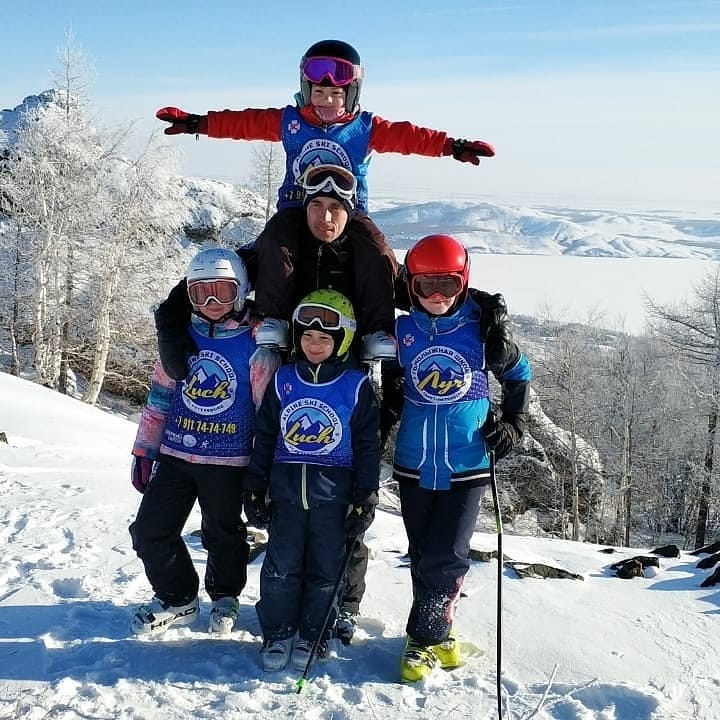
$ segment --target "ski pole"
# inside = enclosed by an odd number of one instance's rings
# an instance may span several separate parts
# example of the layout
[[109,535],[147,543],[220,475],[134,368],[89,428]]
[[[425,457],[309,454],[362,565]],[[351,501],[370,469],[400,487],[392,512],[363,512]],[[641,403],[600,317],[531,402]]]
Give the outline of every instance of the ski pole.
[[353,538],[352,542],[348,544],[345,558],[340,572],[336,580],[320,632],[317,638],[314,642],[301,678],[296,682],[297,688],[296,694],[300,694],[306,683],[310,668],[315,657],[320,643],[324,636],[341,587],[355,547],[357,543],[357,538]]
[[490,475],[497,536],[498,573],[497,578],[497,612],[496,623],[497,627],[496,642],[496,687],[498,719],[502,720],[503,714],[502,689],[502,581],[504,568],[503,547],[502,539],[503,535],[502,521],[495,469],[495,452],[491,449],[490,456]]

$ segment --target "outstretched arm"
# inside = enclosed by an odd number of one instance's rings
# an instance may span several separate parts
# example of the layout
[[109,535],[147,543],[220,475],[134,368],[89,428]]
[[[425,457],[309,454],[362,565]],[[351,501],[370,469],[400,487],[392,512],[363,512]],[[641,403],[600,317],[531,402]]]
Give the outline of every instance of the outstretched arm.
[[471,141],[449,137],[446,132],[421,127],[409,122],[392,122],[374,115],[369,148],[379,153],[395,152],[408,155],[412,154],[435,157],[450,156],[461,162],[468,162],[477,165],[480,157],[492,157],[496,154],[493,146],[482,140]]

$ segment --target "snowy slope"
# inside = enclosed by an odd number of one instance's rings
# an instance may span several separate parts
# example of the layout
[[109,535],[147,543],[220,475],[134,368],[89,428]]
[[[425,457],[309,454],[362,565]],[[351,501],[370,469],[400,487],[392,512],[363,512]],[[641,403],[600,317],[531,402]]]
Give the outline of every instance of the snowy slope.
[[[1,426],[9,441],[0,445],[0,699],[0,718],[117,718],[139,720],[184,718],[350,720],[365,718],[495,718],[495,563],[472,563],[456,625],[469,653],[466,664],[453,672],[439,672],[420,686],[402,686],[396,682],[409,596],[409,571],[400,560],[407,546],[400,519],[389,497],[367,537],[372,553],[359,638],[348,648],[333,644],[330,660],[319,662],[304,693],[295,694],[296,672],[264,673],[259,664],[259,632],[254,610],[261,557],[251,565],[237,629],[225,640],[207,636],[208,598],[202,595],[201,619],[195,627],[171,630],[164,636],[139,641],[128,634],[129,613],[134,604],[148,599],[150,591],[126,531],[140,500],[128,481],[129,451],[136,429],[132,423],[5,374],[0,374]],[[720,649],[717,638],[720,591],[698,587],[707,572],[694,569],[697,558],[685,553],[678,559],[660,561],[662,567],[646,579],[620,580],[607,570],[607,564],[636,551],[604,555],[597,546],[505,534],[505,553],[515,560],[544,563],[582,574],[584,581],[519,579],[510,568],[504,574],[504,684],[515,720],[528,715],[539,703],[555,664],[559,666],[543,710],[535,716],[545,720],[708,720],[720,716]],[[191,531],[200,526],[195,512],[186,528],[194,559],[201,571],[205,553]],[[496,536],[478,532],[472,545],[488,551],[496,547]]]

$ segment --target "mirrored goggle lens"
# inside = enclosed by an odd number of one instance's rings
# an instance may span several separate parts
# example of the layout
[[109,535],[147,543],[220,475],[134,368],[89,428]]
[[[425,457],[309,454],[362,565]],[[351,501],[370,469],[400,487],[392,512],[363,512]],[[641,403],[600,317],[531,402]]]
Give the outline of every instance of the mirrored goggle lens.
[[341,87],[349,84],[356,78],[361,76],[361,68],[352,64],[348,61],[336,58],[324,57],[311,57],[306,60],[302,67],[303,76],[311,83],[321,83],[326,77],[330,80],[334,86]]
[[325,191],[334,191],[342,198],[351,201],[355,193],[357,184],[355,176],[350,172],[340,168],[329,168],[321,166],[308,168],[302,179],[302,185],[308,195],[310,195]]
[[191,303],[198,306],[204,307],[212,300],[222,304],[234,303],[238,299],[239,291],[238,285],[235,281],[226,279],[208,281],[200,281],[193,283],[188,286],[188,293]]
[[463,284],[462,277],[457,274],[445,274],[441,275],[417,275],[413,277],[412,282],[413,291],[420,297],[425,298],[429,298],[435,294],[439,294],[446,298],[453,297],[462,291]]
[[323,329],[330,330],[335,330],[340,329],[342,319],[340,313],[332,308],[321,305],[302,305],[297,310],[295,314],[295,318],[300,324],[308,326],[314,323],[318,323]]

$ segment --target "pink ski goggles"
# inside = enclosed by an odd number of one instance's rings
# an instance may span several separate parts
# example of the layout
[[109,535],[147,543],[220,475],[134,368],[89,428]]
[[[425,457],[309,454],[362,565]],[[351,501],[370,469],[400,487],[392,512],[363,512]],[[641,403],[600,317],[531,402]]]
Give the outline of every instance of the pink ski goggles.
[[337,58],[327,57],[311,57],[304,60],[301,69],[303,77],[310,82],[316,84],[320,83],[327,77],[334,87],[342,87],[348,85],[355,80],[363,77],[363,66],[355,65],[348,61]]

